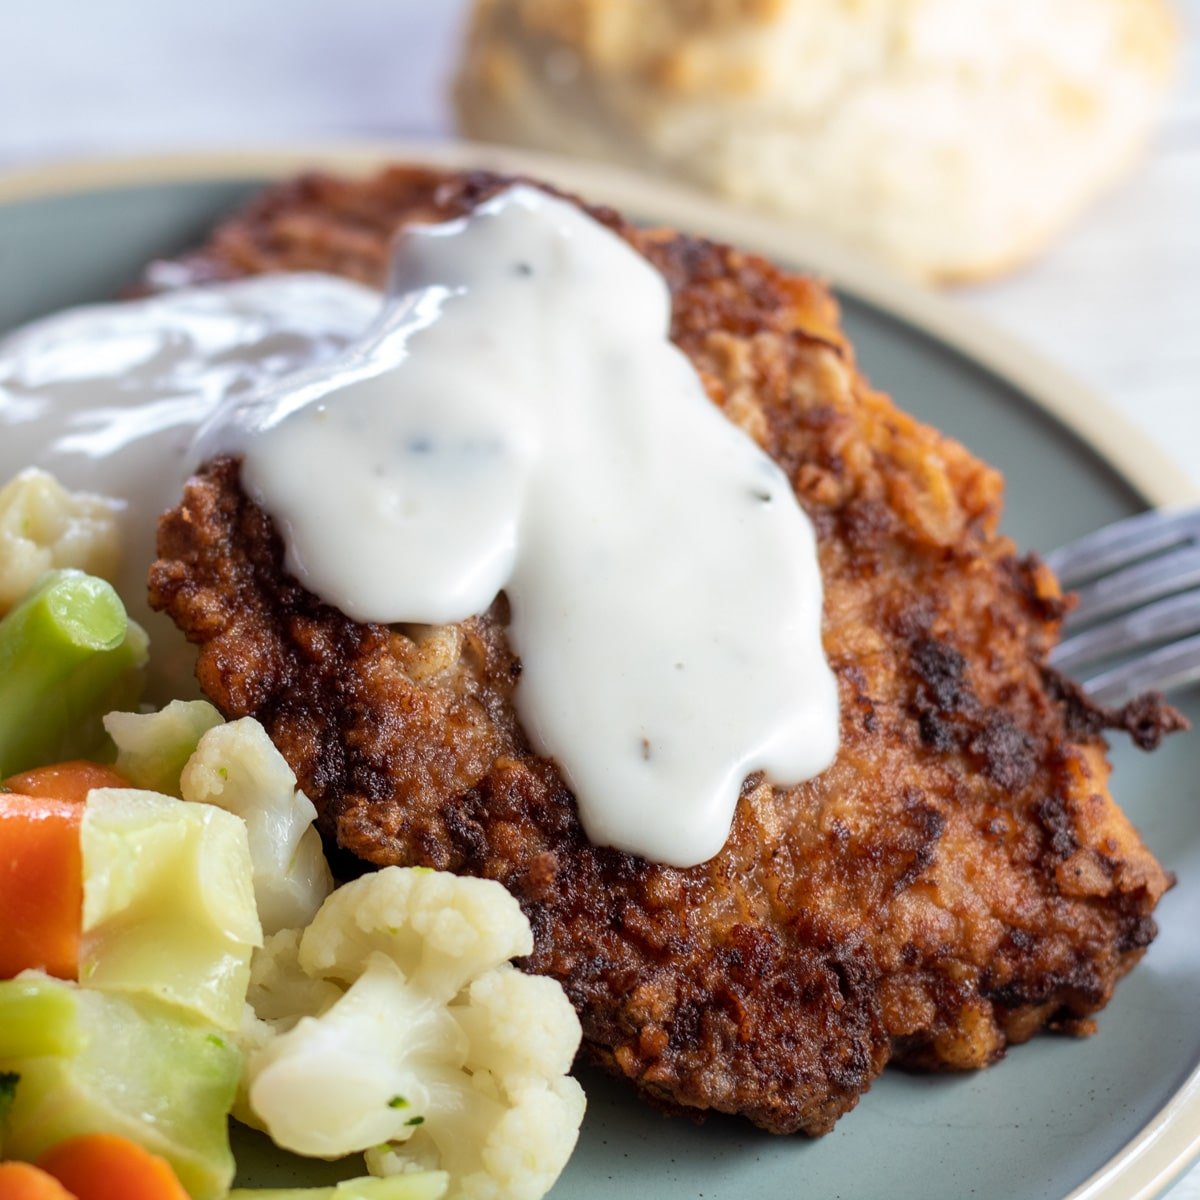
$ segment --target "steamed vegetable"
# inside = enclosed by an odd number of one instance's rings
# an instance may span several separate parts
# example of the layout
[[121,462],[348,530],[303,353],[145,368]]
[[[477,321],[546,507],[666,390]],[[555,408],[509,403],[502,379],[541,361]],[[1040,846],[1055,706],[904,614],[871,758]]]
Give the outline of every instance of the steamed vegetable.
[[82,872],[80,830],[84,802],[92,788],[123,786],[124,780],[110,768],[83,760],[44,767],[7,779],[0,787],[0,979],[9,978],[26,969],[40,968],[61,978],[77,978],[82,914]]
[[213,806],[187,803],[145,791],[102,789],[90,793],[82,824],[83,886],[83,938],[79,977],[89,988],[153,996],[228,1031],[241,1022],[252,950],[263,941],[252,889],[252,871],[245,825],[237,818]]
[[330,1187],[290,1189],[234,1189],[227,1200],[438,1200],[446,1194],[449,1178],[442,1172],[431,1172],[410,1173],[385,1179],[364,1177],[346,1181]]
[[[48,986],[49,981],[43,972],[28,972],[12,980],[0,982],[0,1062],[10,1062],[25,1058],[59,1057],[77,1055],[83,1044],[75,991],[67,987]],[[15,1098],[19,1076],[7,1069],[2,1072],[8,1082],[5,1088],[5,1110],[10,1109]]]
[[225,724],[216,709],[203,701],[173,702],[156,714],[110,713],[103,722],[118,749],[117,766],[134,784],[194,802],[211,804],[242,817],[247,826],[259,917],[266,933],[307,925],[332,887],[332,879],[314,823],[317,811],[297,785],[295,776],[260,724],[249,718]]
[[112,768],[101,764],[84,760],[76,760],[36,768],[5,780],[0,789],[36,797],[62,800],[82,804],[92,789],[130,786],[128,780]]
[[57,1144],[39,1158],[38,1167],[62,1183],[77,1200],[188,1200],[188,1196],[167,1162],[130,1139],[111,1134],[98,1133],[78,1136]]
[[249,1103],[275,1142],[298,1153],[327,1157],[367,1150],[368,1167],[376,1174],[394,1174],[420,1166],[437,1166],[449,1174],[454,1197],[535,1200],[549,1190],[574,1148],[585,1104],[580,1086],[567,1075],[580,1039],[579,1022],[558,983],[518,972],[506,960],[532,950],[531,930],[514,897],[494,882],[414,869],[387,868],[335,890],[298,941],[274,940],[268,946],[272,967],[258,978],[251,998],[263,1006],[264,983],[269,997],[309,997],[302,980],[336,986],[336,998],[326,989],[315,994],[316,1015],[285,1014],[276,1003],[273,1026],[261,1021],[251,1033],[247,1070]]
[[295,775],[257,720],[247,718],[213,728],[204,733],[181,775],[181,793],[187,801],[216,805],[243,818],[247,827],[259,918],[266,933],[309,924],[332,888],[332,878],[314,822],[317,810],[298,787]]
[[117,748],[116,768],[133,786],[182,799],[180,779],[183,769],[204,734],[223,723],[220,713],[206,701],[176,701],[154,713],[112,712],[104,717],[103,725]]
[[251,976],[247,999],[258,1021],[268,1027],[263,1035],[282,1032],[292,1028],[304,1016],[319,1016],[344,995],[344,989],[329,979],[307,975],[299,966],[299,951],[303,930],[282,930],[266,938],[263,947],[254,954],[251,966]]
[[81,805],[68,800],[37,797],[10,792],[0,792],[0,979],[8,979],[29,968],[41,968],[61,978],[76,978],[78,969],[83,892],[80,841]]
[[103,580],[68,569],[52,572],[0,622],[0,777],[53,761],[90,754],[103,744],[102,714],[113,708],[130,706],[141,690],[141,670],[147,659],[147,636],[136,623],[129,621],[117,593]]
[[5,1200],[77,1200],[51,1175],[29,1164],[18,1162],[2,1162],[0,1166],[0,1199]]
[[228,1141],[227,1115],[237,1084],[242,1058],[232,1042],[210,1026],[184,1019],[155,1001],[96,992],[37,973],[0,983],[0,1072],[18,1075],[13,1102],[5,1120],[3,1148],[7,1155],[34,1161],[56,1144],[82,1134],[115,1132],[166,1158],[194,1200],[221,1200],[233,1178],[234,1164]]
[[56,568],[75,568],[112,580],[119,554],[118,503],[106,497],[66,491],[49,473],[30,467],[0,488],[0,616],[10,609],[49,571]]

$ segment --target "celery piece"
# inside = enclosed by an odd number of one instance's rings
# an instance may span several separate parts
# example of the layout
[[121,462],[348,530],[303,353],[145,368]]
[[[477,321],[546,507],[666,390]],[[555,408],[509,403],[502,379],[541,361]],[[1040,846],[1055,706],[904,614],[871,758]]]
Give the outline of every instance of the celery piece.
[[76,1053],[81,1045],[81,1036],[78,1026],[76,1005],[70,993],[64,990],[47,990],[40,973],[30,973],[0,983],[0,1061],[16,1056],[61,1055]]
[[208,1026],[185,1020],[156,1002],[97,993],[62,981],[28,973],[17,980],[0,982],[0,1014],[15,984],[22,984],[21,998],[28,998],[32,987],[53,1012],[64,1003],[71,1007],[79,1043],[68,1053],[0,1056],[0,1071],[20,1076],[4,1127],[4,1150],[11,1157],[34,1160],[55,1143],[85,1133],[107,1132],[123,1135],[167,1159],[194,1200],[223,1199],[236,1169],[228,1139],[227,1117],[241,1069],[241,1057],[233,1042]]
[[88,798],[81,829],[84,901],[80,980],[87,988],[152,996],[226,1030],[237,1029],[242,1019],[252,950],[263,942],[256,910],[246,826],[239,818],[210,805],[194,804],[144,791],[121,789],[94,789]]
[[438,1200],[445,1195],[448,1188],[448,1176],[440,1170],[397,1175],[386,1178],[364,1177],[348,1180],[331,1187],[288,1189],[233,1189],[227,1200]]
[[135,701],[140,690],[140,669],[147,661],[148,641],[142,628],[129,621],[119,597],[108,582],[73,570],[53,571],[0,622],[0,777],[65,758],[87,756],[104,744],[101,718],[108,709]]
[[182,797],[180,778],[184,768],[205,733],[223,723],[223,718],[212,705],[203,700],[185,701],[175,700],[155,713],[113,712],[104,717],[104,726],[117,748],[116,768],[133,786],[176,797]]

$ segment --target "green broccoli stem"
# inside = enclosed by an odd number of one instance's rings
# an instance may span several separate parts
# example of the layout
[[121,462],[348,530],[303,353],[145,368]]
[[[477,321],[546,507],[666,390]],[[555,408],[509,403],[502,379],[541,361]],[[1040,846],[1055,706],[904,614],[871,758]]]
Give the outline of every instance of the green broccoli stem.
[[140,671],[148,657],[148,640],[142,628],[128,619],[119,597],[109,583],[74,570],[51,571],[0,623],[0,778],[46,763],[92,754],[105,744],[101,718],[113,707],[128,707],[141,693]]

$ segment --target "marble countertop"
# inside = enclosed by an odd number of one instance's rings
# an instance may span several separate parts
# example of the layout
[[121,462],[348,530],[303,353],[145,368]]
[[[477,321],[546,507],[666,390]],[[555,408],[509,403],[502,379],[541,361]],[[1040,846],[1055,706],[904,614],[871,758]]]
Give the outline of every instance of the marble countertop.
[[[352,137],[449,137],[453,128],[444,95],[466,0],[294,0],[290,3],[245,4],[243,0],[208,0],[198,5],[121,0],[83,6],[76,0],[42,0],[5,9],[4,44],[24,51],[7,57],[0,79],[0,169],[71,157]],[[1177,0],[1186,35],[1186,56],[1165,122],[1136,173],[1089,211],[1075,229],[1035,266],[1001,282],[956,290],[949,297],[1018,337],[1076,375],[1142,427],[1200,483],[1200,79],[1200,0]],[[1200,1200],[1199,1168],[1172,1190],[1172,1200]]]

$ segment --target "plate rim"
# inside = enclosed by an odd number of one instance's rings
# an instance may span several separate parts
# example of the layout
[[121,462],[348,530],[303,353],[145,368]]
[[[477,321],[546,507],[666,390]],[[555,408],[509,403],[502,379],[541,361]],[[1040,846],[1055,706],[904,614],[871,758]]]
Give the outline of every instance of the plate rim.
[[[814,230],[743,210],[684,187],[608,165],[495,145],[400,138],[291,143],[166,154],[78,157],[0,171],[0,206],[127,187],[227,180],[248,176],[283,178],[307,170],[330,170],[358,176],[396,160],[450,168],[481,168],[548,178],[595,201],[660,215],[671,223],[770,256],[799,262],[843,293],[897,319],[992,374],[1067,429],[1149,504],[1163,506],[1200,501],[1200,489],[1176,462],[1118,410],[1070,374],[1024,344],[926,287],[909,281]],[[1200,1066],[1196,1067],[1162,1108],[1122,1148],[1063,1200],[1149,1200],[1162,1195],[1200,1155]]]
[[904,278],[827,235],[801,225],[743,210],[690,188],[621,168],[510,147],[465,142],[397,138],[293,143],[146,155],[84,156],[0,171],[0,204],[143,185],[214,181],[253,173],[281,179],[313,168],[361,175],[397,159],[447,168],[476,168],[551,177],[568,189],[617,208],[664,213],[673,223],[762,254],[790,258],[850,296],[899,319],[1001,379],[1065,427],[1150,504],[1164,507],[1200,500],[1200,485],[1193,483],[1184,468],[1102,396],[1038,352],[927,287]]

